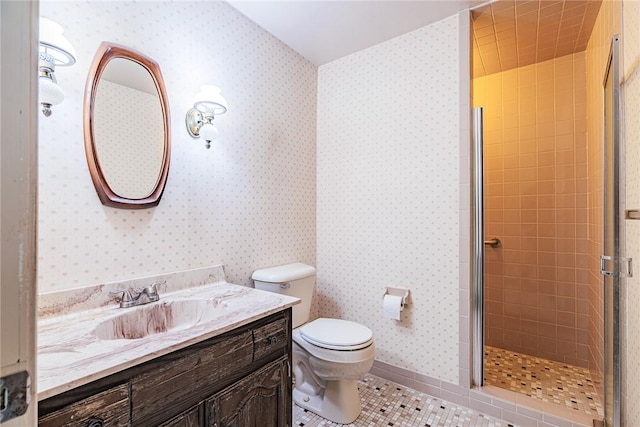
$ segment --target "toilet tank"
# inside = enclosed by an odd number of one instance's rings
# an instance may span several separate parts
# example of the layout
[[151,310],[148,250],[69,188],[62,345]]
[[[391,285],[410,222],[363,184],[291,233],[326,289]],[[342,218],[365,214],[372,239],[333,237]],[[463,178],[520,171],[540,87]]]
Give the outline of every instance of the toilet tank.
[[253,273],[252,277],[256,289],[278,293],[299,298],[301,299],[301,303],[293,306],[293,328],[297,327],[305,323],[309,320],[312,299],[315,286],[315,275],[316,269],[312,266],[301,263],[294,263],[285,265],[258,270]]

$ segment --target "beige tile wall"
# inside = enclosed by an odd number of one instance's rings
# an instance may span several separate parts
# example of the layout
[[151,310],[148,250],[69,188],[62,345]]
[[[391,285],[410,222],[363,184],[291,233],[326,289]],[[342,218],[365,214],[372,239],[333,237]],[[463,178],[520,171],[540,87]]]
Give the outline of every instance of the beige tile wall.
[[500,248],[487,247],[485,268],[486,304],[486,344],[580,366],[589,366],[589,297],[588,187],[586,120],[586,84],[585,53],[581,52],[539,63],[474,79],[474,106],[483,106],[485,110],[485,222],[487,238],[497,236],[503,241]]

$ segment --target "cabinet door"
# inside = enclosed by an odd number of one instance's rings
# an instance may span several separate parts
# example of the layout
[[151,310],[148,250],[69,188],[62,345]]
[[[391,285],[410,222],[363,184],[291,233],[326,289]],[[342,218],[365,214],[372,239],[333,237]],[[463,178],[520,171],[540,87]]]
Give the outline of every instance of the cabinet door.
[[157,427],[200,427],[203,425],[201,411],[201,405],[199,405],[185,412],[162,424]]
[[282,427],[291,425],[291,401],[289,392],[290,386],[289,363],[287,357],[282,357],[218,393],[206,401],[207,425],[211,427]]

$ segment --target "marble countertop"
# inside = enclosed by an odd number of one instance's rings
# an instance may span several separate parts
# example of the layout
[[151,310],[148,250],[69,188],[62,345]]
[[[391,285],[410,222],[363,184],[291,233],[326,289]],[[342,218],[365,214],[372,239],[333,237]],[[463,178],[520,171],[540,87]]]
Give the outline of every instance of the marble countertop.
[[[160,295],[160,301],[132,308],[121,308],[116,304],[53,316],[41,317],[38,323],[38,372],[37,376],[38,400],[43,400],[71,389],[226,332],[299,303],[299,299],[224,282],[194,287]],[[135,339],[117,339],[123,332],[123,322],[117,322],[125,317],[130,322],[139,318],[141,324],[155,321],[152,311],[164,313],[161,322],[173,322],[167,331],[151,334]]]

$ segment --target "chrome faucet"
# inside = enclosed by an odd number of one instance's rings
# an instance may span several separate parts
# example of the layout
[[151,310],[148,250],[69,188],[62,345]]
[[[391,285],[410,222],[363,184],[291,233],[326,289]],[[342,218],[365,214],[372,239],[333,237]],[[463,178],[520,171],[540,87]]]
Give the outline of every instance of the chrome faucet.
[[156,285],[165,284],[167,280],[160,282],[155,282],[150,285],[140,289],[131,288],[115,292],[110,292],[110,295],[114,295],[119,298],[120,308],[126,308],[141,305],[160,300]]

